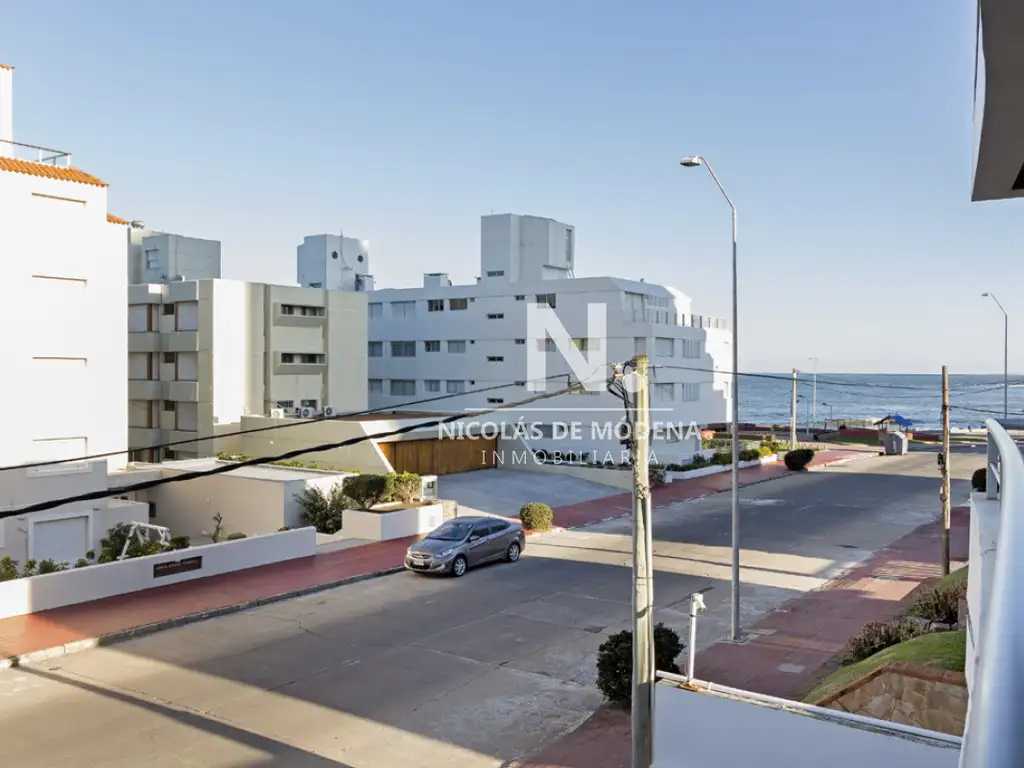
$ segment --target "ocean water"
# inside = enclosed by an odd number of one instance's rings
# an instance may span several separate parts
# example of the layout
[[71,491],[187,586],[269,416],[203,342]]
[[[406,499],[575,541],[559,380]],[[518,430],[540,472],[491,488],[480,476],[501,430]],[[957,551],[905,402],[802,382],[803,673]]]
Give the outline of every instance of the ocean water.
[[[838,374],[818,373],[817,378],[817,423],[822,424],[825,419],[879,419],[891,414],[898,414],[913,421],[918,430],[936,430],[941,428],[941,374]],[[986,418],[1001,417],[1003,413],[1003,375],[958,375],[950,373],[950,423],[953,428],[981,427]],[[789,424],[791,404],[791,373],[743,375],[740,379],[739,413],[741,423]],[[812,374],[802,372],[798,379],[797,421],[801,425],[811,422]],[[1024,417],[1024,378],[1011,376],[1008,401],[1010,417]]]

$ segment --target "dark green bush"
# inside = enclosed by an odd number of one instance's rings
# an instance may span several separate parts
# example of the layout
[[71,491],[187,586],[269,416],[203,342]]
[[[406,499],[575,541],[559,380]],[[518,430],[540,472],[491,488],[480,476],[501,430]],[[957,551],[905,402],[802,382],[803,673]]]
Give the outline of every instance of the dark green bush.
[[88,560],[84,558],[80,558],[74,563],[74,568],[81,568],[89,566],[90,564]]
[[345,478],[343,488],[344,497],[350,501],[359,510],[370,511],[373,507],[386,501],[393,486],[387,475],[373,474],[364,474],[356,476]]
[[985,492],[987,489],[987,468],[979,468],[973,472],[971,480],[972,490],[979,492]]
[[966,598],[967,588],[967,582],[961,582],[942,589],[932,589],[926,590],[919,595],[910,610],[911,615],[930,620],[934,622],[953,625],[957,623],[959,616],[959,607],[960,601]]
[[124,548],[125,543],[128,542],[126,558],[131,558],[156,554],[165,551],[165,547],[157,541],[147,540],[140,542],[137,536],[132,536],[129,542],[129,535],[132,525],[125,523],[119,523],[108,531],[107,537],[101,540],[101,552],[97,562],[103,563],[115,561],[119,558]]
[[722,466],[730,465],[732,461],[731,451],[723,451],[719,450],[710,458],[710,464]]
[[[597,686],[606,700],[612,703],[630,705],[632,692],[633,638],[631,630],[624,630],[608,637],[598,650],[597,663]],[[660,622],[654,629],[655,665],[657,671],[679,673],[675,660],[685,647],[678,634]]]
[[740,451],[740,461],[751,461],[760,459],[762,455],[760,449],[744,449]]
[[[304,522],[316,528],[319,533],[334,534],[342,530],[344,510],[347,504],[342,484],[336,483],[327,492],[316,486],[310,486],[301,494],[296,495],[295,499],[302,509],[302,517]],[[344,489],[349,490],[355,478],[347,478],[344,482]],[[365,475],[359,478],[383,476]]]
[[52,559],[47,558],[42,560],[39,562],[37,572],[39,575],[53,573],[68,570],[69,564],[65,562],[56,562]]
[[0,557],[0,582],[16,579],[20,577],[18,566],[20,564],[9,556]]
[[246,534],[242,532],[233,532],[227,536],[227,541],[239,540],[247,538]]
[[911,618],[902,617],[889,622],[872,622],[864,626],[860,632],[848,640],[842,658],[842,664],[848,665],[865,659],[887,648],[910,639],[927,633],[928,629],[924,624]]
[[784,459],[785,466],[792,471],[804,470],[814,457],[815,451],[812,449],[802,448],[789,451],[785,454]]
[[399,474],[392,474],[388,475],[388,501],[403,503],[410,503],[420,495],[421,489],[421,477],[417,474],[408,472],[404,472]]
[[527,504],[522,507],[519,513],[519,517],[523,525],[527,530],[540,531],[545,531],[550,530],[553,524],[553,509],[545,503],[533,502]]
[[180,550],[190,548],[190,538],[186,536],[171,536],[169,547],[172,550]]

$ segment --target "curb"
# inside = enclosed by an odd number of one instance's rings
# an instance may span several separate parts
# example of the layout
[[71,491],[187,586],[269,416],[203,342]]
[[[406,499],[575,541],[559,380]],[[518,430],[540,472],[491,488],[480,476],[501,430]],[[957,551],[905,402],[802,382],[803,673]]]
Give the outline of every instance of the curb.
[[221,607],[202,612],[155,622],[94,637],[82,639],[44,649],[0,658],[0,670],[15,668],[99,647],[109,646],[132,639],[183,626],[299,597],[404,571],[404,566],[396,566],[369,573],[352,576],[273,595],[260,597],[241,603]]

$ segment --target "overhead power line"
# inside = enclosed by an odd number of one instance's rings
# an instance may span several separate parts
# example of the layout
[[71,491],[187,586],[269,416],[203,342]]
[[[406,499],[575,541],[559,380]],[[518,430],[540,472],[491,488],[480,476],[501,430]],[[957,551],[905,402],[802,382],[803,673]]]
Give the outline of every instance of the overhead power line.
[[[518,381],[449,394],[403,403],[398,406],[386,406],[379,408],[338,414],[328,417],[319,417],[312,419],[297,419],[284,423],[168,442],[155,445],[86,455],[80,457],[4,466],[0,467],[0,471],[21,470],[71,463],[90,461],[146,450],[159,450],[211,440],[216,440],[296,427],[304,424],[343,420],[355,417],[394,412],[398,408],[407,408],[475,394],[485,393],[522,385]],[[569,374],[562,373],[553,375],[535,381],[547,381],[564,378],[568,385],[570,378]]]
[[395,436],[468,418],[474,418],[579,391],[580,385],[573,385],[550,393],[544,393],[516,402],[417,423],[394,430],[295,449],[277,455],[244,460],[230,463],[210,469],[185,472],[178,475],[140,482],[112,490],[107,489],[36,503],[14,510],[0,512],[0,519],[50,510],[70,503],[89,501],[145,490],[172,483],[184,482],[234,471],[246,467],[263,465],[292,459],[310,453],[320,452]]

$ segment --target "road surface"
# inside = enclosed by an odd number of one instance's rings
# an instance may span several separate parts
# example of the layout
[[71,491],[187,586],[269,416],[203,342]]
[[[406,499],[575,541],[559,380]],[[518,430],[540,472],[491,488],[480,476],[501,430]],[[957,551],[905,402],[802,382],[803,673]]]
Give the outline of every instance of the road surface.
[[[630,596],[629,521],[610,521],[588,529],[534,540],[521,562],[481,568],[458,580],[399,574],[212,620],[0,674],[0,738],[7,766],[256,768],[260,766],[422,767],[492,768],[527,753],[583,719],[601,701],[594,685],[594,652],[607,634],[628,626]],[[822,472],[803,473],[743,490],[743,620],[747,622],[831,577],[940,513],[934,454],[913,454],[903,457],[874,458]],[[730,504],[727,492],[656,512],[656,616],[685,635],[689,592],[707,587],[708,613],[701,618],[698,646],[705,646],[728,633]],[[984,459],[978,454],[955,464],[954,504],[967,498],[966,478]]]

